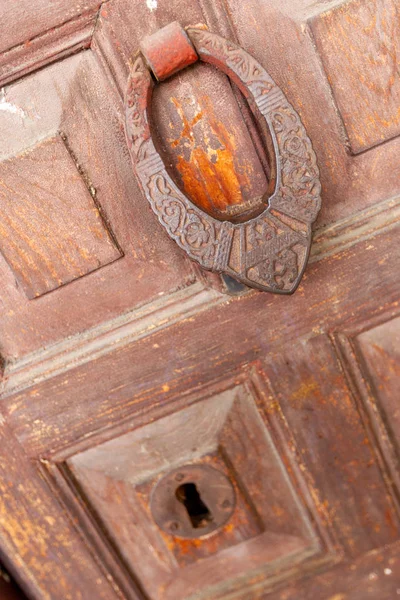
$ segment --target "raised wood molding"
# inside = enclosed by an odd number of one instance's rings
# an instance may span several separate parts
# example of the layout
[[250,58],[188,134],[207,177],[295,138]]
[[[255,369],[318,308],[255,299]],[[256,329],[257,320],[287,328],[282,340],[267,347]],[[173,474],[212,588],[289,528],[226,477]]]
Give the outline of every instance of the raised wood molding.
[[[3,235],[0,262],[2,276],[0,344],[0,558],[34,599],[134,600],[197,597],[204,599],[341,600],[367,597],[391,600],[400,592],[400,510],[398,378],[400,318],[398,269],[400,218],[397,124],[392,120],[380,144],[373,129],[362,131],[359,145],[349,145],[340,112],[352,107],[346,126],[365,120],[354,95],[346,94],[341,106],[335,88],[360,89],[354,82],[362,72],[339,73],[326,57],[338,47],[338,64],[345,65],[359,36],[352,26],[343,40],[328,11],[352,14],[365,6],[394,6],[395,0],[285,0],[195,0],[186,4],[179,0],[77,0],[35,0],[3,1],[0,20],[8,25],[0,41],[0,85],[19,80],[0,92],[6,156],[0,168],[9,168],[2,223],[10,245],[23,229],[13,209],[34,220],[49,207],[52,189],[77,218],[47,226],[45,248],[57,243],[70,258],[64,243],[71,231],[86,249],[80,207],[94,202],[120,258],[91,271],[70,279],[54,268],[61,285],[38,286],[23,259],[45,271],[35,255],[22,256],[20,270]],[[248,290],[236,296],[225,295],[218,277],[196,267],[163,235],[140,191],[127,155],[122,101],[131,59],[142,37],[176,18],[185,26],[205,23],[210,30],[236,40],[266,66],[299,111],[315,148],[323,180],[324,202],[303,281],[294,296],[284,297]],[[232,525],[191,546],[174,536],[169,514],[158,521],[151,507],[160,478],[179,466],[196,464],[219,467],[230,478],[236,497],[228,501]],[[246,125],[256,149],[259,141],[257,125],[246,120],[247,104],[221,75],[189,71],[158,90],[159,121],[153,121],[168,154],[172,118],[179,129],[185,118],[167,107],[180,94],[190,100],[205,93],[223,123],[237,101],[231,121]],[[38,157],[35,146],[62,131],[68,155],[60,163],[43,160],[20,169],[21,154]],[[50,191],[42,204],[32,189],[40,168]],[[318,41],[313,22],[333,22],[332,38]],[[370,36],[386,43],[385,22],[378,21]],[[30,278],[30,289],[23,291],[15,275],[19,271]],[[166,581],[162,574],[165,561],[174,563]],[[393,114],[375,98],[379,114]],[[376,63],[371,68],[371,82],[380,76]],[[25,198],[12,197],[17,183]],[[94,252],[79,263],[89,268]],[[78,190],[68,179],[81,178]],[[357,65],[367,55],[355,52]],[[65,210],[54,202],[61,219]]]
[[[332,339],[342,366],[354,395],[358,400],[360,413],[362,414],[366,428],[374,442],[374,447],[383,472],[386,473],[387,485],[392,492],[393,499],[400,515],[400,483],[399,458],[396,433],[398,427],[397,404],[388,405],[384,396],[384,387],[398,372],[396,358],[384,353],[377,343],[372,345],[385,365],[386,376],[379,390],[374,384],[371,366],[367,364],[359,339],[365,334],[373,335],[378,330],[384,327],[387,332],[391,331],[394,339],[398,338],[399,324],[400,318],[397,313],[385,314],[382,318],[361,322],[347,330],[343,330],[332,335]],[[390,344],[391,337],[387,334],[387,339]]]
[[[207,317],[196,308],[187,318],[180,313],[169,328],[167,318],[156,330],[150,315],[138,341],[132,336],[130,344],[116,334],[114,343],[103,348],[95,359],[86,353],[86,364],[79,364],[79,348],[76,354],[70,349],[70,362],[66,366],[60,347],[57,375],[46,373],[46,361],[38,365],[36,382],[19,370],[19,382],[11,377],[6,378],[2,395],[2,404],[5,416],[29,453],[37,454],[56,444],[61,447],[84,435],[95,421],[97,430],[109,429],[144,410],[149,403],[156,401],[163,405],[178,396],[183,398],[186,389],[192,388],[194,379],[205,385],[213,376],[215,367],[225,373],[260,356],[274,356],[291,347],[295,342],[328,332],[348,329],[351,324],[367,318],[398,311],[399,280],[391,262],[397,258],[390,243],[394,233],[379,234],[372,241],[361,241],[349,250],[311,265],[301,286],[294,296],[283,298],[255,292],[228,301],[221,293],[213,305],[208,306],[208,292],[203,297],[202,306],[207,309]],[[354,263],[363,272],[368,273],[368,286],[362,279],[354,277]],[[383,286],[386,294],[384,306],[377,305],[376,294]],[[47,414],[44,424],[42,406],[46,398]],[[381,268],[368,270],[371,260]],[[284,310],[286,326],[282,332],[281,319]],[[245,326],[235,327],[246,314]],[[170,344],[172,334],[175,341],[172,349]],[[218,323],[218,337],[214,336]],[[13,394],[18,382],[19,390]],[[313,301],[309,302],[312,289]],[[236,354],[231,348],[239,348]]]
[[34,37],[0,52],[0,86],[3,86],[29,73],[76,52],[89,47],[97,20],[98,10],[101,2],[95,0],[94,5],[88,10],[66,22],[62,20],[59,25],[54,26]]
[[[123,433],[100,446],[91,439],[86,451],[78,450],[78,455],[70,448],[70,457],[61,463],[52,459],[45,463],[55,479],[54,493],[60,495],[60,486],[68,502],[83,522],[95,544],[96,551],[112,573],[117,573],[103,533],[97,531],[100,519],[112,539],[113,522],[127,531],[127,537],[118,549],[132,573],[142,580],[142,586],[157,596],[158,583],[163,580],[170,589],[168,597],[179,598],[203,584],[204,573],[208,572],[208,586],[246,591],[248,575],[257,566],[267,583],[277,570],[291,573],[296,565],[332,564],[338,560],[320,523],[311,495],[307,490],[300,469],[291,477],[280,453],[288,450],[285,443],[279,449],[272,435],[266,413],[260,420],[255,403],[257,393],[249,377],[239,373],[219,383],[217,393],[206,388],[195,391],[186,408],[163,407],[169,414],[160,420],[154,418],[154,408],[147,415],[148,422],[133,430]],[[239,503],[240,491],[236,491],[238,505],[235,514],[242,537],[231,538],[229,531],[220,531],[217,552],[214,539],[208,548],[199,552],[187,542],[181,555],[177,547],[175,559],[172,548],[167,549],[163,546],[170,538],[151,532],[151,518],[142,513],[132,494],[132,486],[137,487],[141,497],[147,497],[139,472],[147,480],[152,468],[156,479],[159,468],[168,469],[167,463],[178,464],[191,448],[196,445],[195,455],[187,457],[187,461],[214,463],[223,470],[225,454],[235,465],[242,485],[253,491],[252,497],[264,526],[261,530],[257,521],[251,528],[253,513],[245,502]],[[156,450],[163,435],[169,451],[162,457],[154,451],[154,462],[142,462],[143,471],[138,470],[136,451],[142,461],[141,446],[144,437],[154,440]],[[242,462],[241,443],[246,447],[248,457],[257,452],[260,472],[264,473],[265,488],[257,493],[259,481]],[[108,490],[115,485],[115,493],[105,505],[99,500],[103,493],[92,495],[92,483],[105,481]],[[252,560],[235,557],[233,548],[240,542],[245,543]],[[230,566],[219,571],[218,562],[226,560],[226,553],[230,554]],[[176,427],[182,432],[180,443],[174,446],[173,440]],[[126,483],[126,495],[115,504],[115,498]],[[286,536],[288,519],[292,525],[292,536]],[[259,444],[253,448],[254,431],[259,435]],[[278,421],[274,415],[279,441],[282,434]],[[280,505],[279,517],[275,516],[271,507]],[[75,485],[77,480],[84,491],[83,498]],[[101,458],[104,452],[111,458],[108,462]],[[142,518],[132,517],[137,509]],[[153,571],[154,577],[148,577],[149,567]],[[97,519],[90,518],[90,512],[98,515]],[[269,488],[274,480],[274,489]]]
[[[83,598],[82,590],[91,590],[87,597],[102,600],[116,600],[122,598],[113,579],[113,574],[105,570],[104,566],[94,561],[91,551],[82,541],[81,535],[66,508],[61,508],[58,499],[50,495],[47,483],[44,479],[37,464],[28,460],[23,448],[11,433],[6,423],[0,419],[0,541],[1,551],[7,558],[7,564],[11,564],[18,573],[21,584],[30,594],[32,598]],[[51,564],[51,568],[46,568],[43,563],[45,557]]]
[[[213,289],[206,289],[200,280],[182,290],[157,300],[75,336],[5,365],[3,380],[0,384],[0,398],[54,376],[73,367],[87,363],[115,349],[152,334],[219,304],[230,301],[230,297]],[[355,245],[391,231],[398,223],[400,215],[400,196],[381,203],[327,227],[316,230],[311,250],[310,263],[319,262],[349,249]],[[259,294],[255,291],[251,291],[245,296]]]
[[[383,600],[395,600],[396,582],[398,588],[398,574],[400,570],[400,560],[399,555],[400,543],[396,542],[379,549],[375,549],[346,564],[337,565],[328,572],[324,572],[312,577],[305,579],[301,582],[294,580],[290,588],[277,591],[268,596],[268,600],[308,600],[312,598],[321,598],[321,589],[324,594],[324,600],[355,600],[359,598],[367,598]],[[252,590],[255,598],[258,590],[257,586]],[[355,589],[354,584],[355,577],[358,583]]]
[[[75,156],[71,152],[64,134],[51,136],[25,151],[0,163],[1,188],[0,193],[0,250],[18,282],[29,299],[36,298],[76,279],[84,276],[120,258],[122,253],[96,202],[96,190],[87,178]],[[68,185],[61,185],[67,179]],[[25,176],[21,181],[21,171]]]
[[[354,0],[327,7],[320,5],[320,13],[309,20],[309,26],[337,106],[344,124],[352,153],[357,154],[397,137],[400,133],[400,121],[398,109],[400,98],[400,79],[396,74],[397,57],[400,49],[400,27],[398,15],[398,4],[396,0]],[[340,35],[331,35],[335,31],[340,31]],[[363,98],[363,103],[358,103],[358,98]]]
[[63,372],[74,366],[82,365],[108,353],[113,348],[129,344],[146,336],[151,335],[182,320],[187,319],[212,306],[229,300],[229,296],[223,295],[212,289],[204,289],[203,283],[197,282],[184,289],[165,297],[161,297],[157,300],[89,330],[84,333],[70,338],[12,363],[7,364],[4,370],[4,379],[0,387],[0,396],[5,396],[17,390],[22,389]]
[[397,226],[400,219],[400,196],[396,196],[367,208],[355,214],[318,229],[314,232],[310,255],[309,264],[318,261],[350,248],[359,242],[367,240],[385,231],[389,231],[393,228]]

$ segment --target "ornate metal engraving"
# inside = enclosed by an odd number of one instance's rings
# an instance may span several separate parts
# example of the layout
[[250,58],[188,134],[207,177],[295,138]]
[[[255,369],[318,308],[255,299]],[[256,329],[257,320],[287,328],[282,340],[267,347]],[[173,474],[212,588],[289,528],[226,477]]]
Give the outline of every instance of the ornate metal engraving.
[[206,269],[231,275],[248,286],[275,293],[290,294],[297,288],[306,264],[311,240],[311,226],[320,208],[320,185],[315,153],[298,115],[279,88],[259,63],[244,50],[228,40],[204,30],[188,29],[187,33],[200,59],[215,65],[222,70],[239,86],[256,115],[261,114],[270,131],[275,154],[276,168],[276,182],[274,191],[261,215],[243,223],[216,220],[196,206],[175,185],[154,145],[149,125],[149,114],[153,81],[143,58],[140,54],[131,69],[126,99],[126,128],[128,143],[137,174],[144,192],[159,220],[168,233],[188,255]]

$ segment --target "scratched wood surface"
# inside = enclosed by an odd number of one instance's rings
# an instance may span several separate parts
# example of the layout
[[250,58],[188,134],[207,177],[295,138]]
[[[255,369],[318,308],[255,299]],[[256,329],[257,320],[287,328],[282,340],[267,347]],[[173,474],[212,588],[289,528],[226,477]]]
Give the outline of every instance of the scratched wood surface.
[[[189,597],[288,600],[392,600],[400,594],[400,544],[399,297],[400,140],[398,112],[400,77],[394,66],[398,45],[399,14],[394,0],[313,1],[309,0],[127,0],[11,3],[0,0],[0,19],[8,24],[0,45],[0,245],[0,555],[29,597],[39,600],[185,600]],[[234,297],[224,294],[220,278],[200,272],[166,235],[142,195],[132,170],[124,136],[123,98],[132,57],[143,37],[174,20],[193,27],[200,24],[240,44],[266,68],[299,113],[315,148],[321,173],[323,203],[305,276],[294,297],[282,297],[243,291]],[[268,185],[271,159],[266,150],[268,143],[240,94],[220,72],[198,64],[155,89],[152,124],[160,149],[178,186],[208,211],[262,197]],[[154,486],[164,473],[186,462],[217,467],[231,478],[238,503],[225,527],[208,537],[185,540],[158,529],[150,506]]]
[[90,0],[83,2],[71,2],[64,0],[55,0],[49,9],[48,3],[38,0],[32,1],[22,0],[17,3],[4,1],[0,3],[0,20],[3,24],[0,45],[0,86],[8,83],[38,68],[56,61],[74,52],[88,47],[95,27],[99,7],[101,3],[99,0]]

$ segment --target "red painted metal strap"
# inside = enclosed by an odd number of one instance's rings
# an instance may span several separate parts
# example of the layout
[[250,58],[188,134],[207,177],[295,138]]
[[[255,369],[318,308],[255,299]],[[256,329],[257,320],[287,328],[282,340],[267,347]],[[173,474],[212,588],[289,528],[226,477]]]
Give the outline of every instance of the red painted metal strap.
[[182,26],[177,22],[173,22],[144,39],[140,45],[140,49],[145,58],[147,64],[157,79],[162,81],[184,68],[194,63],[198,60],[198,56],[190,40]]

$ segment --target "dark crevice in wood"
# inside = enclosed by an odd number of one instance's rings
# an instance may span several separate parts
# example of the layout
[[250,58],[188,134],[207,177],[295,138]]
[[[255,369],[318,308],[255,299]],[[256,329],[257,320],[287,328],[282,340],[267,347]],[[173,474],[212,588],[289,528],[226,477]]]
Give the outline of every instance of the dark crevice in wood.
[[102,220],[104,226],[111,238],[114,244],[120,253],[121,257],[123,257],[124,253],[112,229],[110,221],[105,212],[97,197],[97,191],[86,171],[82,167],[70,145],[66,134],[62,132],[58,132],[79,173],[80,174],[97,209]]

